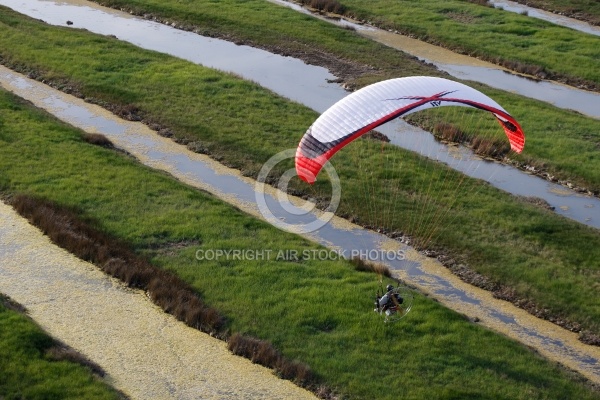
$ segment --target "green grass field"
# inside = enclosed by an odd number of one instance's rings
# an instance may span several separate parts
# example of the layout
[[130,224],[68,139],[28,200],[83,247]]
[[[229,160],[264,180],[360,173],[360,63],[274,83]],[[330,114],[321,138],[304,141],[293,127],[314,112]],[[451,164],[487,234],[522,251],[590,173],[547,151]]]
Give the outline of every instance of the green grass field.
[[[424,296],[418,296],[419,311],[410,313],[410,322],[386,327],[369,310],[378,279],[372,274],[356,272],[349,263],[338,261],[199,261],[194,257],[196,250],[225,249],[313,250],[320,247],[298,237],[283,233],[173,179],[139,165],[116,152],[87,144],[80,133],[0,90],[0,189],[5,196],[25,192],[77,210],[82,218],[108,234],[130,244],[135,251],[184,279],[210,304],[225,313],[230,331],[253,335],[273,343],[286,357],[308,363],[322,383],[351,398],[599,398],[579,380],[522,346],[482,328]],[[342,179],[344,194],[339,212],[367,224],[384,225],[387,229],[404,231],[434,247],[449,251],[456,259],[535,303],[596,333],[600,332],[599,282],[600,233],[570,221],[407,152],[386,146],[383,158],[381,143],[361,139],[333,160]],[[116,110],[132,111],[171,130],[178,137],[207,150],[212,156],[252,177],[271,155],[294,146],[317,114],[239,78],[86,32],[47,26],[1,8],[0,61],[14,68],[34,74]],[[389,76],[436,73],[393,51],[359,38],[353,32],[336,28],[263,1],[210,3],[135,3],[137,7],[204,28],[204,33],[223,34],[268,46],[292,42],[300,49],[312,48],[362,63],[371,63],[375,53],[380,61],[376,73],[363,79],[363,83]],[[516,116],[528,133],[527,153],[517,159],[545,166],[549,171],[591,188],[600,188],[599,122],[537,102],[477,85]],[[417,200],[427,194],[418,183],[432,174],[444,174],[451,189],[459,184],[466,194],[455,203],[453,217],[422,230],[423,224],[414,224],[414,215],[433,222],[456,192],[439,189],[425,212]],[[368,186],[371,209],[364,209],[366,169],[355,162],[359,156],[385,185]],[[322,180],[312,189],[297,183],[294,189],[318,197],[328,197],[328,180]],[[392,173],[381,165],[382,159],[402,169]],[[394,373],[380,374],[381,366],[396,365]],[[385,199],[405,199],[390,205]]]
[[[386,147],[386,157],[419,179],[410,179],[404,173],[382,175],[388,168],[380,164],[375,172],[383,177],[385,183],[376,187],[369,200],[373,210],[386,210],[385,220],[363,206],[365,189],[364,168],[356,163],[357,153],[365,161],[380,155],[380,147],[367,140],[361,140],[335,157],[334,164],[343,179],[344,194],[339,211],[341,215],[350,216],[367,225],[384,225],[386,229],[403,231],[434,248],[446,251],[458,261],[487,276],[494,282],[514,288],[518,297],[529,299],[552,314],[582,324],[583,329],[600,332],[597,290],[600,252],[600,233],[567,220],[471,179],[465,179],[444,167],[390,146]],[[317,116],[314,112],[277,96],[250,82],[164,55],[138,49],[131,45],[85,32],[53,27],[7,12],[0,16],[5,33],[0,39],[2,57],[5,63],[34,71],[49,80],[70,86],[86,97],[127,110],[135,110],[148,120],[168,127],[176,136],[200,145],[216,158],[252,176],[256,175],[262,163],[279,151],[295,147],[301,135]],[[550,157],[557,158],[575,170],[587,173],[591,181],[599,182],[598,153],[593,143],[576,137],[589,130],[594,138],[600,135],[600,122],[557,110],[547,105],[497,91],[488,91],[502,103],[516,101],[515,113],[525,126],[537,123],[558,124],[564,137],[560,147],[550,145],[549,133],[528,135],[528,148],[544,148]],[[430,199],[431,209],[425,210],[415,200],[429,193],[421,183],[427,176],[443,173],[456,188],[459,182],[464,193],[453,208],[453,213],[436,224],[437,233],[431,237],[431,228],[422,232],[412,221],[416,218],[433,221],[439,210],[447,206],[449,193],[440,190]],[[309,189],[297,182],[296,190],[318,197],[328,197],[329,183],[325,178]],[[130,228],[137,233],[131,237],[155,237],[142,220],[136,223],[134,217]],[[41,194],[46,195],[60,189],[65,178],[55,181],[50,174],[44,181],[47,187]],[[2,163],[7,175],[11,169],[10,161],[21,151],[8,148]],[[387,201],[393,198],[406,199],[391,206]],[[100,220],[108,224],[113,217],[103,214]],[[150,201],[162,202],[162,195],[158,193]],[[588,155],[572,147],[588,148]],[[102,199],[87,199],[91,206]],[[129,180],[125,175],[117,179]]]
[[372,20],[378,25],[396,30],[430,42],[438,43],[463,53],[494,61],[515,70],[543,77],[564,78],[573,83],[589,82],[591,86],[600,87],[598,37],[555,25],[548,22],[518,14],[463,1],[453,0],[441,2],[433,0],[423,0],[416,2],[408,0],[391,2],[384,0],[365,2],[357,0],[343,0],[348,14],[357,16],[361,19]]
[[[462,48],[468,54],[499,61],[508,66],[528,72],[544,70],[546,75],[570,76],[575,82],[588,81],[600,84],[600,55],[597,44],[598,37],[561,27],[539,20],[463,1],[353,1],[342,2],[348,13],[456,49]],[[201,34],[224,37],[230,40],[270,48],[279,52],[285,48],[287,53],[326,54],[336,59],[348,60],[373,67],[372,71],[353,82],[360,86],[387,78],[416,75],[440,75],[439,71],[425,66],[402,53],[361,38],[357,34],[266,1],[221,1],[217,8],[210,2],[199,1],[187,2],[163,1],[109,0],[99,2],[112,7],[130,9],[141,16],[149,14],[171,21],[175,20],[183,27],[196,28]],[[536,166],[561,180],[565,180],[600,193],[599,122],[594,120],[538,102],[476,84],[468,83],[495,99],[517,118],[527,134],[527,143],[524,155],[514,157],[518,162]],[[580,6],[593,8],[594,4]]]
[[[269,260],[196,260],[195,253],[201,249],[262,249],[308,251],[321,248],[301,237],[282,232],[202,192],[187,187],[170,177],[142,166],[119,152],[88,144],[80,132],[34,108],[4,91],[0,91],[0,111],[3,123],[0,149],[1,181],[4,196],[19,192],[44,197],[58,204],[77,210],[82,219],[126,243],[160,267],[173,272],[190,284],[208,304],[219,308],[227,319],[227,331],[251,335],[270,342],[287,357],[308,364],[320,383],[347,397],[370,399],[402,398],[419,399],[483,398],[530,399],[561,398],[595,399],[599,396],[576,376],[545,360],[526,347],[481,327],[425,296],[417,295],[415,310],[401,323],[387,326],[371,310],[372,297],[378,285],[375,274],[355,271],[353,265],[347,261],[304,259],[299,261]],[[7,390],[14,391],[18,384],[12,381]]]

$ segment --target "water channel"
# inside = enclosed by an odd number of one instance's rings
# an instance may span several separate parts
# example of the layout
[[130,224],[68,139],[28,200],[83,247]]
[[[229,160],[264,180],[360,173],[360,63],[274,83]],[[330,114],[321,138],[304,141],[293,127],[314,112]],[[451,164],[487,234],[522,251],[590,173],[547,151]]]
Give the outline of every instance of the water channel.
[[[363,36],[412,55],[425,62],[433,64],[439,69],[456,78],[480,82],[495,88],[511,92],[552,104],[560,108],[573,110],[594,118],[600,118],[600,94],[579,89],[551,81],[540,80],[514,73],[500,66],[464,55],[402,35],[368,26],[344,19],[328,18],[311,12],[294,3],[284,0],[270,0],[276,3],[340,26],[351,27]],[[588,25],[579,21],[566,21],[571,24]]]
[[[578,371],[593,382],[600,383],[600,348],[585,345],[578,340],[577,335],[546,321],[540,320],[507,302],[493,298],[491,293],[466,284],[435,260],[421,255],[409,247],[378,233],[366,230],[334,216],[328,216],[328,223],[319,224],[320,228],[303,235],[326,246],[341,255],[368,254],[371,259],[382,261],[389,265],[397,276],[410,282],[423,291],[432,295],[443,304],[472,318],[476,318],[484,325],[533,347],[545,356]],[[205,190],[251,214],[261,218],[265,215],[258,204],[260,197],[272,215],[270,222],[285,229],[291,226],[307,226],[321,219],[323,215],[293,205],[302,202],[298,199],[288,204],[291,210],[282,207],[279,198],[285,195],[268,186],[262,191],[255,181],[241,175],[238,171],[227,168],[206,156],[192,152],[170,140],[160,136],[141,123],[124,121],[98,106],[92,105],[0,66],[0,85],[70,124],[90,132],[99,132],[108,137],[116,146],[129,152],[145,165],[168,172],[186,184]],[[401,252],[404,257],[383,257]]]
[[[339,84],[329,82],[336,78],[324,68],[306,64],[294,58],[275,55],[266,51],[246,46],[239,46],[227,41],[205,37],[139,18],[83,0],[58,1],[30,0],[0,0],[0,4],[8,6],[17,11],[52,24],[67,26],[65,21],[72,21],[72,27],[83,28],[99,34],[112,35],[141,47],[165,53],[209,67],[235,73],[268,88],[281,95],[306,105],[320,113],[348,94]],[[392,143],[445,163],[472,177],[485,180],[501,189],[516,195],[542,198],[561,215],[596,228],[600,228],[600,199],[573,191],[563,186],[523,172],[514,167],[479,159],[464,147],[450,148],[438,142],[428,133],[397,120],[378,129],[390,138]],[[539,83],[504,72],[491,65],[483,67],[481,62],[399,35],[366,27],[361,33],[395,47],[425,53],[425,57],[446,58],[447,65],[465,74],[476,69],[485,83],[504,82],[494,74],[521,79],[517,86],[522,89],[525,84],[539,85]],[[581,98],[569,100],[569,104],[600,104],[600,94],[577,91],[583,93]],[[546,82],[554,93],[550,98],[557,99],[567,86]],[[593,100],[587,99],[587,95],[595,96]],[[540,89],[530,90],[539,94]],[[599,113],[600,107],[592,107]],[[486,70],[495,72],[487,75]],[[299,138],[305,132],[299,132]]]
[[[507,0],[490,0],[487,2],[495,7],[503,10],[520,14],[525,14],[530,17],[540,19],[558,25],[566,27],[586,33],[600,36],[600,27],[591,25],[583,21],[556,14],[535,8],[520,4],[516,2]],[[301,12],[311,14],[309,11],[291,0],[269,0],[287,6]],[[358,30],[363,26],[341,19],[340,23],[350,26]]]
[[[48,21],[52,14],[56,24],[65,24],[66,20],[76,21],[74,25],[94,31],[94,26],[118,37],[144,47],[155,46],[154,50],[165,52],[184,58],[197,57],[195,62],[225,71],[236,65],[242,70],[233,71],[290,98],[301,102],[318,111],[322,111],[347,94],[340,86],[326,82],[334,78],[326,69],[306,65],[300,61],[214,39],[209,39],[86,3],[77,5],[44,1],[19,1],[1,0],[0,4],[11,3],[28,6],[34,16]],[[400,277],[409,280],[456,310],[481,319],[482,323],[534,347],[545,355],[579,371],[595,382],[600,382],[600,350],[581,344],[575,335],[545,321],[541,321],[507,303],[492,298],[489,293],[474,288],[462,282],[434,260],[423,257],[410,248],[377,233],[365,230],[334,217],[309,237],[342,253],[401,250],[407,254],[406,259],[386,260]],[[158,136],[143,125],[118,120],[107,112],[2,68],[0,74],[2,86],[46,109],[60,118],[84,129],[103,133],[117,145],[133,154],[145,164],[168,172],[189,184],[206,190],[257,216],[263,215],[258,208],[255,183],[201,155],[193,153],[167,139]],[[494,170],[484,174],[493,176],[492,183],[499,186],[505,183],[511,192],[520,187],[526,196],[564,192],[564,188],[496,163],[474,160],[481,163],[477,171],[488,166]],[[274,217],[273,224],[309,224],[319,217],[300,208],[291,213],[282,208],[276,192],[265,194],[264,200]],[[558,195],[558,211],[570,217],[578,206],[565,203],[573,199],[583,199],[588,214],[581,217],[585,223],[597,222],[598,206],[589,198],[571,193],[564,196]],[[407,125],[400,123],[385,133],[400,144]],[[456,159],[444,146],[431,141],[436,150],[428,149],[427,153],[436,157],[446,154],[446,160]],[[535,192],[533,181],[540,183],[539,193]],[[465,157],[473,157],[465,149]],[[513,177],[502,171],[512,171]]]
[[536,18],[550,22],[554,24],[559,25],[583,32],[595,35],[600,36],[600,26],[594,26],[582,21],[528,6],[513,1],[503,0],[492,0],[488,2],[497,7],[507,11],[521,14],[525,14],[530,17]]

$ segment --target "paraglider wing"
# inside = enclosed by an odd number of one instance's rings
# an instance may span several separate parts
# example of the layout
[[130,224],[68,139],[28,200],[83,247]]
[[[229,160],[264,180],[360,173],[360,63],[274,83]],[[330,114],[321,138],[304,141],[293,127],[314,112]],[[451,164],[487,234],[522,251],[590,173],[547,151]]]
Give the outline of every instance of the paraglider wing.
[[421,76],[392,79],[376,83],[363,88],[347,96],[330,107],[311,125],[302,138],[296,152],[295,162],[296,171],[300,178],[309,183],[313,183],[325,163],[340,149],[367,132],[391,120],[419,111],[440,106],[464,106],[480,109],[492,113],[501,124],[509,140],[512,150],[520,153],[524,146],[524,135],[517,121],[496,102],[484,94],[466,85],[442,78]]

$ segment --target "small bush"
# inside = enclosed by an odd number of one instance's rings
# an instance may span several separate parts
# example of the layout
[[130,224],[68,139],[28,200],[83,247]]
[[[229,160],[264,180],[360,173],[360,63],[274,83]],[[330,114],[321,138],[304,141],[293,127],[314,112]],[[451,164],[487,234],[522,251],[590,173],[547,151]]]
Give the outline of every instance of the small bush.
[[351,263],[354,264],[356,270],[366,272],[373,272],[379,275],[387,277],[391,277],[392,275],[390,269],[386,266],[382,264],[366,261],[358,257],[354,257],[351,259]]
[[459,128],[451,124],[447,123],[436,123],[433,130],[435,136],[442,139],[447,141],[459,143],[464,142],[467,138],[467,134]]
[[114,146],[112,142],[105,136],[103,134],[95,133],[84,133],[83,137],[85,141],[91,144],[96,145],[107,148],[113,148]]
[[301,4],[308,6],[322,12],[328,12],[338,14],[345,14],[346,8],[336,0],[302,0]]

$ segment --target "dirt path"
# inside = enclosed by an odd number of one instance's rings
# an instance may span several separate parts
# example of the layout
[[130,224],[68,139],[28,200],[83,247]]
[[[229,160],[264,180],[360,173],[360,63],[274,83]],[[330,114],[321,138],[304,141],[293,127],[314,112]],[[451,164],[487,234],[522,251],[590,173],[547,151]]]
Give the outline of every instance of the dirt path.
[[186,326],[154,305],[142,291],[129,289],[118,281],[107,276],[91,264],[84,262],[52,244],[47,237],[21,217],[8,205],[0,202],[0,292],[8,295],[28,309],[30,316],[51,335],[76,349],[106,370],[108,383],[135,399],[287,399],[315,399],[313,395],[288,381],[279,379],[269,370],[230,353],[223,342]]

